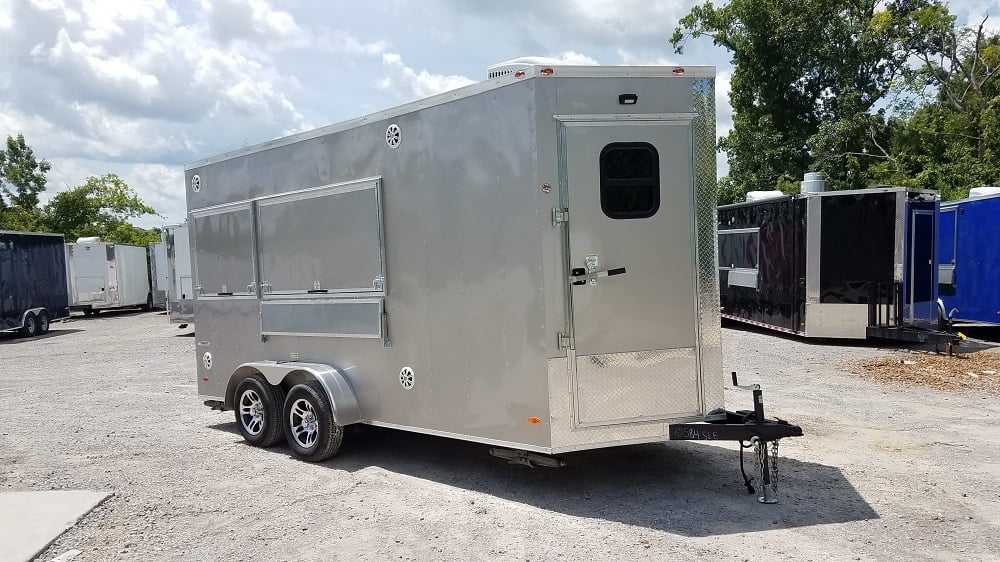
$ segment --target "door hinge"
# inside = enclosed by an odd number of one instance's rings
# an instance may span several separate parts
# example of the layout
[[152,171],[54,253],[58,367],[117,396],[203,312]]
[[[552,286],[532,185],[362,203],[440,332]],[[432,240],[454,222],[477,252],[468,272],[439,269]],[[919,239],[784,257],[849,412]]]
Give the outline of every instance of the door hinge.
[[560,332],[557,336],[558,340],[558,349],[569,349],[575,346],[574,338],[570,337],[568,334]]
[[569,219],[569,210],[564,208],[552,208],[552,222],[553,226],[557,226],[562,223],[568,223]]

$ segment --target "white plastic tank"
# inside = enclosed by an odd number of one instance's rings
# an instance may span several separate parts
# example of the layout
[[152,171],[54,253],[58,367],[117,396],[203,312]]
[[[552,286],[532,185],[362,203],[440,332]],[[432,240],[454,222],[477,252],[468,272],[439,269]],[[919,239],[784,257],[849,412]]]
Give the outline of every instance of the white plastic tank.
[[825,191],[825,175],[821,172],[809,172],[804,174],[803,180],[800,184],[800,193],[817,193]]
[[1000,187],[994,186],[982,186],[970,189],[969,196],[970,198],[977,197],[984,197],[996,195],[1000,195]]
[[769,190],[765,191],[751,191],[746,193],[746,202],[755,202],[784,197],[784,193],[778,190]]

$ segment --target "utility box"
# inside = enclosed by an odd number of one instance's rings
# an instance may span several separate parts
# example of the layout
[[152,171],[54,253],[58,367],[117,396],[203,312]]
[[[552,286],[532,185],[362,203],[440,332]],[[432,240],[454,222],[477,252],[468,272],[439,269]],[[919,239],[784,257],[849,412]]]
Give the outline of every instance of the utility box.
[[0,231],[0,332],[19,331],[28,336],[44,334],[49,330],[50,322],[69,316],[64,238],[59,234]]
[[67,244],[67,258],[70,288],[70,308],[89,315],[101,310],[132,307],[151,308],[152,302],[147,265],[146,247],[101,242],[99,238],[79,238],[76,243]]
[[167,296],[167,305],[168,315],[170,323],[187,324],[192,323],[194,319],[194,294],[188,224],[164,226],[162,236],[166,251],[168,285]]
[[317,461],[336,451],[338,428],[359,422],[462,439],[544,454],[670,439],[671,423],[700,420],[723,406],[716,253],[715,69],[707,67],[586,67],[527,65],[496,78],[361,118],[212,157],[186,166],[186,189],[193,259],[198,391],[213,408],[234,409],[245,439],[262,446],[273,443],[278,426],[298,456]]

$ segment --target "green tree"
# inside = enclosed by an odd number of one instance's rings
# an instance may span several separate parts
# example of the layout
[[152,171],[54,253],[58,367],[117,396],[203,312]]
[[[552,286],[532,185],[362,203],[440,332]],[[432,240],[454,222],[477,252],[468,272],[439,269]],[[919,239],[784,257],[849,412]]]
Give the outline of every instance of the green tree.
[[45,190],[46,179],[45,174],[52,168],[48,161],[36,158],[32,150],[27,144],[21,132],[16,137],[8,136],[5,145],[0,151],[0,229],[19,230],[36,230],[39,223],[38,211],[39,193]]
[[922,53],[919,57],[923,64],[914,71],[906,86],[924,101],[894,133],[892,148],[875,171],[891,179],[892,183],[939,190],[945,200],[966,197],[971,186],[1000,184],[1000,35],[984,32],[984,21],[975,28],[958,28],[942,34],[936,39],[937,53]]
[[54,196],[42,209],[41,218],[44,225],[52,231],[63,233],[69,241],[85,236],[100,236],[103,241],[140,245],[144,245],[160,240],[158,231],[141,229],[129,224],[130,220],[146,215],[156,215],[155,210],[144,202],[124,180],[114,174],[107,174],[101,177],[91,176],[83,185],[63,191]]
[[[734,68],[730,98],[734,111],[734,129],[718,143],[727,154],[731,174],[720,183],[722,197],[739,200],[746,191],[793,187],[819,158],[834,188],[854,187],[864,182],[869,168],[879,160],[865,156],[878,151],[877,145],[886,142],[890,124],[883,113],[873,110],[907,71],[909,58],[919,49],[928,49],[932,33],[953,25],[954,19],[939,0],[734,0],[719,8],[709,2],[695,7],[683,18],[670,40],[679,54],[688,39],[706,36],[729,51]],[[859,136],[858,131],[876,132]]]

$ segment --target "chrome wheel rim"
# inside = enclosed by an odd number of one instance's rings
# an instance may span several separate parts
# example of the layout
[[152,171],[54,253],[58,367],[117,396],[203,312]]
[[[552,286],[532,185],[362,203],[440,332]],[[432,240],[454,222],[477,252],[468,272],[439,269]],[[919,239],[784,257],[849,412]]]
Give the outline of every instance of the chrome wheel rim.
[[305,449],[311,448],[316,442],[318,438],[318,422],[315,410],[310,402],[305,399],[297,399],[292,405],[289,414],[289,426],[291,430],[292,437],[299,446]]
[[241,395],[239,403],[241,425],[248,434],[254,436],[258,435],[262,432],[263,428],[264,407],[261,399],[259,395],[256,391],[251,389],[246,391]]
[[30,316],[26,320],[25,325],[28,333],[34,333],[37,329],[36,320],[34,316]]
[[48,319],[46,316],[42,316],[39,322],[39,328],[43,331],[47,331],[49,326]]

